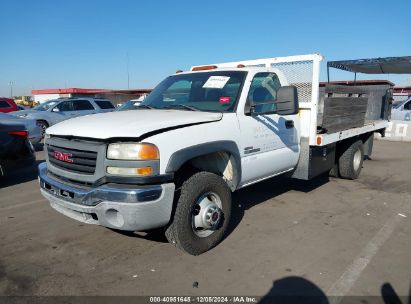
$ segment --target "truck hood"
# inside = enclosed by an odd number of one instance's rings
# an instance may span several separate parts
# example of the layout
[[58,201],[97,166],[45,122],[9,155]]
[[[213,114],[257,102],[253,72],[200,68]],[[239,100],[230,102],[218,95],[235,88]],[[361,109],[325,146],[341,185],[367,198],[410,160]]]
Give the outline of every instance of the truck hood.
[[160,131],[164,129],[175,128],[181,127],[193,124],[197,124],[221,120],[223,113],[198,112],[181,110],[142,110],[134,110],[114,112],[99,114],[83,116],[64,121],[53,126],[47,129],[47,134],[63,136],[70,136],[92,138],[102,139],[115,138],[137,138],[142,136],[146,133]]

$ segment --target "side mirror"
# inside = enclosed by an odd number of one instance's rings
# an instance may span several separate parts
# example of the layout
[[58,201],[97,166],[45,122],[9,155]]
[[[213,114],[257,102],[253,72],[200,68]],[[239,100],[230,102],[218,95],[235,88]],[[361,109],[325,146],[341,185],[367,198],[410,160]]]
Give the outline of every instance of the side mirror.
[[276,113],[279,115],[290,115],[297,114],[299,110],[298,98],[297,89],[295,86],[285,86],[278,89],[277,93],[277,97],[275,102],[276,104]]
[[59,112],[60,110],[56,107],[52,109],[52,112]]

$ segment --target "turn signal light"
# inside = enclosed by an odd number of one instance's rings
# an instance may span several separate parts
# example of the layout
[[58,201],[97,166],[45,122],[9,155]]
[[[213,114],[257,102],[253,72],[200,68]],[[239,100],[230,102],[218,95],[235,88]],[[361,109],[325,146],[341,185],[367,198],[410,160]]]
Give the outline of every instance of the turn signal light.
[[109,174],[113,175],[126,176],[145,176],[150,175],[153,173],[153,169],[150,167],[131,168],[119,167],[113,167],[109,166],[106,170]]
[[159,159],[160,155],[158,148],[154,145],[150,144],[142,144],[140,147],[140,149],[138,155],[140,160],[148,160]]

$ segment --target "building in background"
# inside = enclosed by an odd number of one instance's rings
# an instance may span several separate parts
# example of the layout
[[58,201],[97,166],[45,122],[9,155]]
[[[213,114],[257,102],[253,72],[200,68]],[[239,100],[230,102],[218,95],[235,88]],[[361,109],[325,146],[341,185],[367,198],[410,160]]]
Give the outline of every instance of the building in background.
[[92,97],[109,99],[115,105],[123,103],[125,101],[132,99],[137,99],[142,96],[149,94],[151,91],[151,89],[140,89],[118,90],[95,89],[73,88],[67,88],[63,89],[48,89],[32,90],[32,94],[34,98],[35,103],[42,103],[52,99],[74,97]]

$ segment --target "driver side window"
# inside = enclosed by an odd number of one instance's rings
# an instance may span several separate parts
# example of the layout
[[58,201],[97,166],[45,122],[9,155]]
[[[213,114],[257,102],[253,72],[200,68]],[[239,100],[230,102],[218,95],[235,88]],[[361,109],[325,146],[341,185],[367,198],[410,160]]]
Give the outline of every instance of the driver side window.
[[172,84],[163,94],[163,102],[167,104],[168,103],[176,104],[181,103],[187,103],[189,99],[189,95],[191,87],[191,81],[185,80],[179,80]]
[[263,72],[265,73],[257,73],[254,77],[251,84],[247,99],[247,104],[256,106],[256,112],[261,112],[276,111],[276,104],[260,104],[275,101],[277,96],[277,92],[281,85],[279,79],[275,73]]

